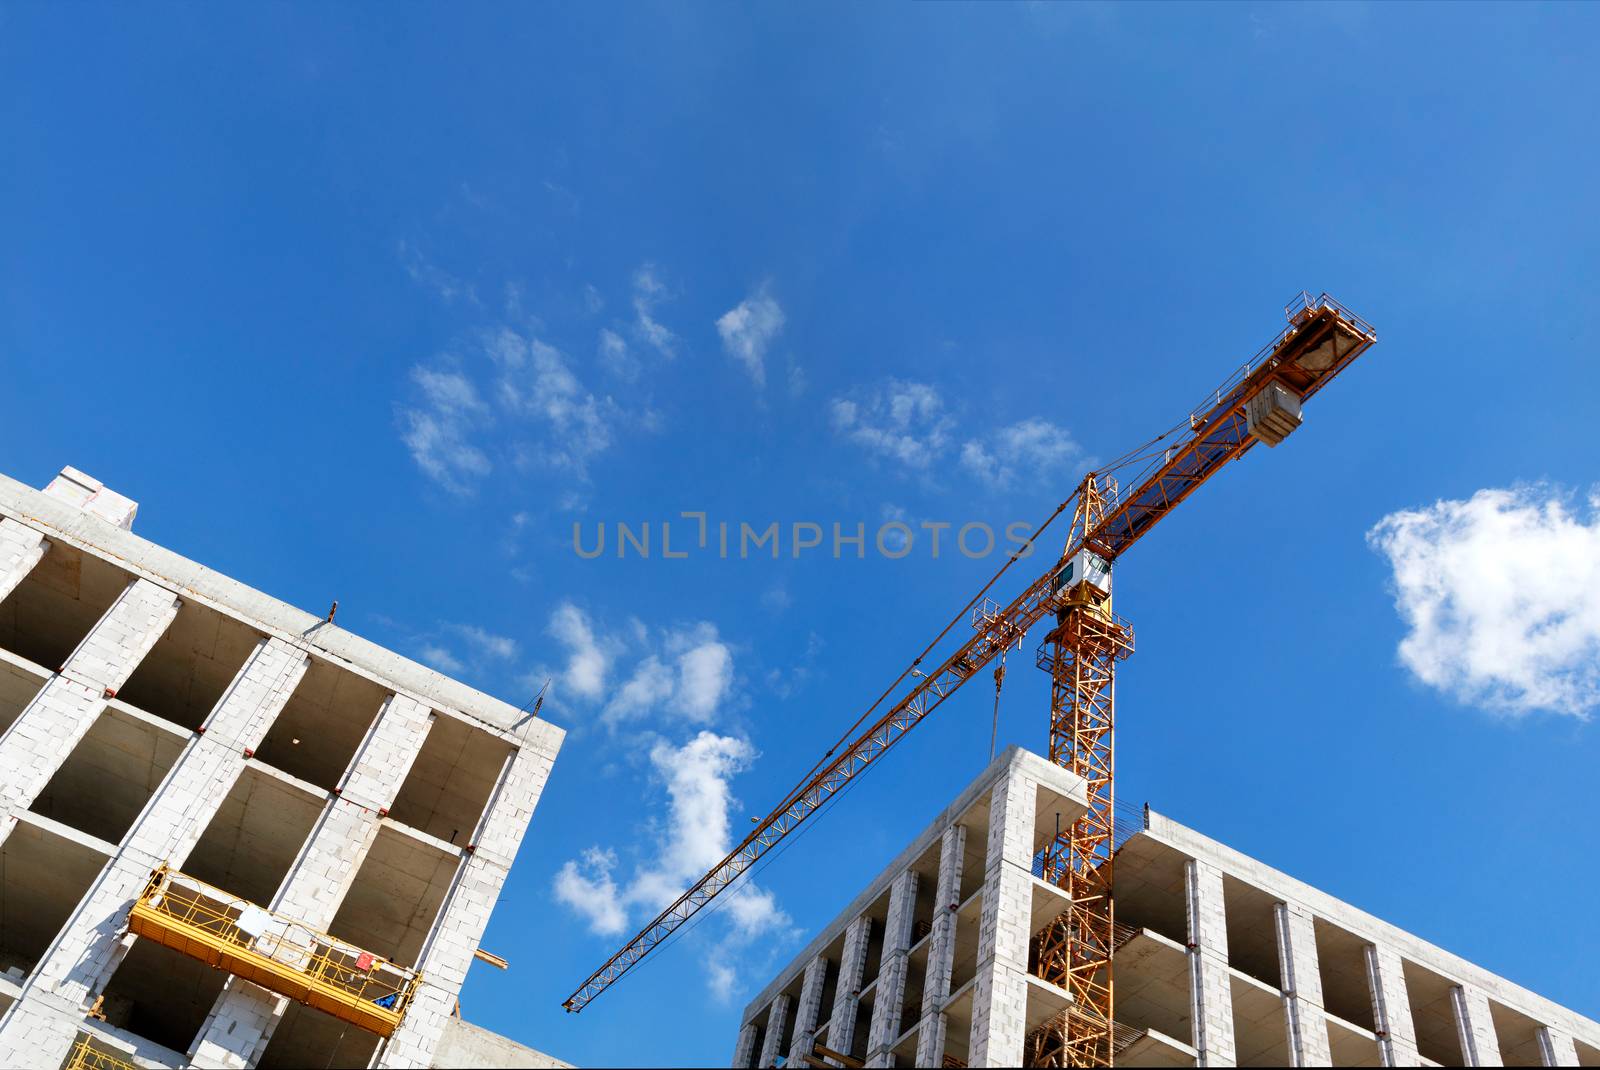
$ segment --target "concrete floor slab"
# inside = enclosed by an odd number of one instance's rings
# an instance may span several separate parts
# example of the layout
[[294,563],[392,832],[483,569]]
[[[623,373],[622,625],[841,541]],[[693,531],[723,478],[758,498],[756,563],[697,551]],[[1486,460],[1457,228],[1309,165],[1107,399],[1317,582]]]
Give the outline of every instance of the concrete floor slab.
[[1333,1065],[1337,1067],[1377,1067],[1383,1065],[1376,1036],[1372,1031],[1329,1014],[1327,1022]]
[[1234,968],[1229,968],[1237,1065],[1242,1067],[1255,1066],[1279,1067],[1290,1065],[1282,996],[1278,990]]
[[1119,1022],[1134,1028],[1155,1030],[1184,1044],[1192,1041],[1192,1011],[1189,994],[1190,970],[1187,952],[1183,945],[1145,928],[1122,945],[1113,958],[1116,993],[1116,1016]]
[[1198,1053],[1186,1044],[1155,1030],[1144,1030],[1138,1039],[1116,1053],[1115,1064],[1123,1066],[1158,1068],[1195,1067]]

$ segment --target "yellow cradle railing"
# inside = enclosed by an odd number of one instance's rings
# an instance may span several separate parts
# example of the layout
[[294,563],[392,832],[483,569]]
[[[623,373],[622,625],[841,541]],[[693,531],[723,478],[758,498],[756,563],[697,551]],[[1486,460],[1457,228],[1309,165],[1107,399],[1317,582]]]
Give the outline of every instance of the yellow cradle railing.
[[390,1036],[402,1021],[420,978],[417,971],[389,961],[165,866],[155,871],[129,913],[132,932],[385,1037]]
[[101,1049],[93,1047],[88,1037],[82,1037],[75,1044],[65,1065],[62,1070],[139,1070],[136,1064],[124,1060],[110,1054]]

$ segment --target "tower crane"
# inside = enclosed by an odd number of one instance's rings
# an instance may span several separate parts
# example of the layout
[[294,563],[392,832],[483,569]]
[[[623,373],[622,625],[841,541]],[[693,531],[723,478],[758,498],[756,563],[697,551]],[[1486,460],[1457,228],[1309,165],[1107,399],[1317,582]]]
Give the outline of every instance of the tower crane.
[[[1033,968],[1039,977],[1070,992],[1070,1011],[1030,1039],[1029,1063],[1042,1066],[1110,1066],[1113,1054],[1114,681],[1116,665],[1133,651],[1133,628],[1111,610],[1112,569],[1120,556],[1213,475],[1260,441],[1274,447],[1302,423],[1302,405],[1377,340],[1372,327],[1325,293],[1315,298],[1302,292],[1285,309],[1288,325],[1179,423],[1086,477],[1035,533],[1029,545],[1060,515],[1072,514],[1064,553],[1003,608],[988,593],[1025,554],[1019,549],[808,773],[734,849],[592,973],[563,1005],[578,1012],[732,884],[994,659],[1019,646],[1033,625],[1049,621],[1036,661],[1051,677],[1048,758],[1085,780],[1088,810],[1043,847],[1036,861],[1045,877],[1063,888],[1070,907],[1042,931]],[[974,631],[930,670],[922,668],[950,644],[950,633],[967,617]]]

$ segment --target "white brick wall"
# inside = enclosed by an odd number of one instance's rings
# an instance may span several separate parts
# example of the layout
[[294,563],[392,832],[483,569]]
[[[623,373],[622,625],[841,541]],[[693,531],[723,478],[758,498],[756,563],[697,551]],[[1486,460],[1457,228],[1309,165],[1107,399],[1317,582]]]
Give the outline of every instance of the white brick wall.
[[65,1062],[77,1033],[77,1022],[81,1020],[81,1013],[74,1008],[62,1006],[45,994],[21,1000],[12,1007],[5,1018],[5,1028],[0,1031],[0,1067],[57,1068]]
[[1191,976],[1191,1011],[1199,1066],[1228,1067],[1237,1065],[1227,947],[1226,923],[1221,872],[1211,864],[1191,859],[1185,865],[1188,929],[1188,951]]
[[974,988],[969,1066],[1022,1066],[1026,1028],[1027,977],[1032,899],[1031,866],[1037,783],[1014,766],[1006,778],[996,784],[991,796],[984,889]]
[[1474,986],[1458,986],[1451,988],[1451,1004],[1464,1065],[1471,1067],[1504,1065],[1486,993]]
[[809,1055],[813,1049],[815,1033],[821,1011],[823,991],[829,962],[824,956],[815,956],[808,964],[802,982],[800,998],[797,1004],[792,1042],[786,1058],[787,1065],[798,1067],[804,1065],[805,1056]]
[[1315,939],[1313,915],[1299,905],[1279,903],[1274,906],[1274,920],[1277,938],[1286,1027],[1291,1064],[1298,1067],[1331,1065],[1332,1060]]
[[[382,825],[378,810],[387,808],[394,799],[432,724],[430,709],[410,697],[390,695],[343,776],[340,796],[329,801],[269,906],[313,929],[324,931],[333,920]],[[234,977],[218,998],[194,1051],[194,1065],[219,1070],[242,1070],[269,1039],[287,1006],[287,1000]]]
[[757,1066],[765,1068],[771,1068],[776,1066],[781,1041],[794,1000],[785,993],[780,993],[769,1006],[766,1029]]
[[1580,1066],[1574,1041],[1571,1036],[1560,1030],[1546,1026],[1541,1026],[1536,1034],[1541,1054],[1542,1066]]
[[9,518],[0,518],[0,601],[4,600],[38,563],[50,546],[38,532]]
[[834,1004],[830,1018],[827,1047],[848,1055],[854,1042],[856,1018],[871,930],[871,919],[864,914],[854,919],[846,929],[836,987]]
[[901,1033],[908,965],[908,958],[919,878],[915,871],[905,870],[891,885],[890,902],[885,925],[885,937],[869,1029],[867,1065],[877,1067],[893,1065],[890,1050]]
[[426,978],[399,1028],[384,1045],[372,1065],[381,1068],[428,1066],[472,961],[548,775],[555,756],[533,746],[519,747],[506,769],[478,831],[477,840],[448,893],[419,965]]
[[24,809],[30,806],[103,710],[108,692],[120,688],[175,617],[179,603],[175,594],[145,580],[136,580],[125,589],[80,644],[58,674],[52,676],[0,739],[0,805]]
[[433,715],[429,707],[407,696],[393,694],[388,697],[357,750],[340,784],[340,794],[343,799],[374,812],[390,808],[433,724]]
[[193,738],[134,823],[116,860],[100,875],[58,939],[37,967],[35,983],[52,989],[73,1004],[83,1003],[107,980],[111,967],[130,941],[124,938],[127,912],[153,869],[164,862],[181,867],[244,768],[242,749],[256,745],[303,676],[308,663],[304,652],[275,638],[263,641],[247,660],[208,718],[208,733]]
[[918,1035],[916,1066],[937,1066],[942,1063],[947,1023],[942,1011],[945,1001],[949,996],[954,960],[958,899],[961,887],[966,833],[965,825],[955,824],[945,830],[941,837],[939,870],[937,880],[921,1013],[922,1025]]
[[753,1066],[757,1036],[757,1028],[754,1022],[749,1022],[742,1027],[738,1036],[731,1066],[735,1068],[747,1068]]
[[1419,1055],[1400,956],[1392,949],[1376,945],[1366,945],[1365,958],[1380,1056],[1383,1066],[1418,1066]]

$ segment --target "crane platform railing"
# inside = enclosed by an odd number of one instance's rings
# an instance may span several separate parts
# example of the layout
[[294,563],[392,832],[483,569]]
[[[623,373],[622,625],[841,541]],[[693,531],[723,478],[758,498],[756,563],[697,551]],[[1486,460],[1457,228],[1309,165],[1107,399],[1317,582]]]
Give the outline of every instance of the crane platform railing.
[[[1119,850],[1134,836],[1148,829],[1148,804],[1131,813],[1118,809],[1113,820],[1113,850]],[[1050,871],[1049,860],[1052,855],[1052,844],[1048,843],[1036,853],[1031,862],[1031,874],[1043,880],[1057,880],[1060,875]],[[1054,855],[1059,859],[1060,855],[1057,850]]]
[[420,973],[250,902],[167,866],[155,870],[130,911],[129,928],[139,935],[384,1037],[390,1037],[403,1019],[421,978]]
[[80,1037],[72,1049],[62,1070],[140,1070],[135,1063],[118,1057],[94,1045],[89,1037]]

